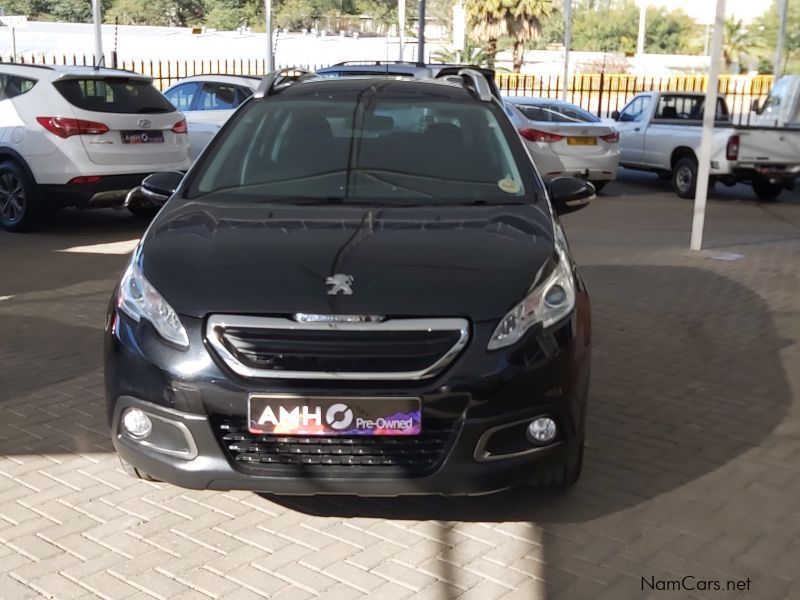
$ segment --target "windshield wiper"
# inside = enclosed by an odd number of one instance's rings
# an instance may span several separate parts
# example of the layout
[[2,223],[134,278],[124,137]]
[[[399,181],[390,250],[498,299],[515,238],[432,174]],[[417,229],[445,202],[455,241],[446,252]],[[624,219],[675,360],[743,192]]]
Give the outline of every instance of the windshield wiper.
[[149,106],[144,106],[137,109],[136,114],[150,114],[167,113],[172,111],[163,107]]

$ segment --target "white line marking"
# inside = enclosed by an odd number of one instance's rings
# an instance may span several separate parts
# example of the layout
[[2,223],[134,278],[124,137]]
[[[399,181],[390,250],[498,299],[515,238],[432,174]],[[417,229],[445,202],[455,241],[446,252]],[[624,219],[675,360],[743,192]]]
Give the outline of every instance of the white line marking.
[[132,240],[83,246],[77,246],[59,250],[59,252],[79,253],[100,254],[105,254],[122,255],[131,253],[135,248],[140,240],[134,239]]
[[3,301],[11,299],[15,296],[11,295],[8,295],[6,296],[0,296],[0,301]]

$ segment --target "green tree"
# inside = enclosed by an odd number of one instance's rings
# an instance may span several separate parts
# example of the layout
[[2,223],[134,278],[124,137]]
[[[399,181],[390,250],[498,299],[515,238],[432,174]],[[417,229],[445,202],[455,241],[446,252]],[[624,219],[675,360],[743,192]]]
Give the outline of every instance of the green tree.
[[[773,0],[767,11],[758,19],[754,22],[750,29],[751,36],[758,41],[758,45],[752,52],[761,59],[759,69],[770,73],[774,71],[773,59],[779,32],[779,15],[778,2]],[[797,72],[800,68],[800,0],[789,0],[786,21],[787,25],[784,43],[784,72]]]
[[670,11],[662,7],[649,7],[647,11],[646,24],[645,44],[646,52],[656,54],[692,54],[702,50],[702,28],[695,20],[679,9]]
[[110,10],[104,13],[104,20],[109,23],[118,22],[122,24],[167,26],[184,26],[198,24],[202,21],[205,9],[203,0],[149,0],[145,3],[141,0],[114,0]]
[[[573,9],[572,50],[635,53],[638,34],[638,9],[632,0],[617,0],[602,3],[595,0],[580,0]],[[668,10],[662,7],[649,7],[647,13],[645,39],[645,51],[651,53],[695,53],[702,47],[701,27],[681,10]],[[541,45],[554,45],[563,43],[564,36],[563,13],[559,9],[542,22]]]

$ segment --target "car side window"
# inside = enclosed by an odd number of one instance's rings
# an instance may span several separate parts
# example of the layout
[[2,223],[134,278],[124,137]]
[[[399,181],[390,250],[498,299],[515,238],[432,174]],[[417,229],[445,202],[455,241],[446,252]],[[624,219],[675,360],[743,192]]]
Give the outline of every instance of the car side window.
[[650,96],[641,96],[631,101],[623,110],[620,114],[619,120],[622,122],[639,122],[644,119],[650,104]]
[[237,91],[236,86],[227,84],[209,83],[204,83],[200,93],[196,109],[199,110],[223,110],[236,108],[237,104]]
[[32,89],[38,80],[7,74],[0,74],[0,100],[10,99],[24,94]]
[[246,100],[253,95],[254,91],[250,88],[237,86],[237,101],[236,105],[238,106]]
[[165,93],[166,99],[180,111],[186,111],[191,110],[198,90],[199,84],[195,83],[186,83],[175,87]]

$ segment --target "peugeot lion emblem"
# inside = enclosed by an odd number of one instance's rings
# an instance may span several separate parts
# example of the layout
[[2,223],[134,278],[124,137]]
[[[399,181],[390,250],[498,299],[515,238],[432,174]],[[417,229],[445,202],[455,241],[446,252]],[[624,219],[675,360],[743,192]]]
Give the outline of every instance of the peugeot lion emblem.
[[339,273],[327,278],[325,283],[329,288],[326,294],[335,296],[340,293],[343,295],[353,295],[352,285],[354,281],[354,276]]
[[138,122],[138,126],[142,128],[150,128],[152,123],[149,119],[139,119]]

